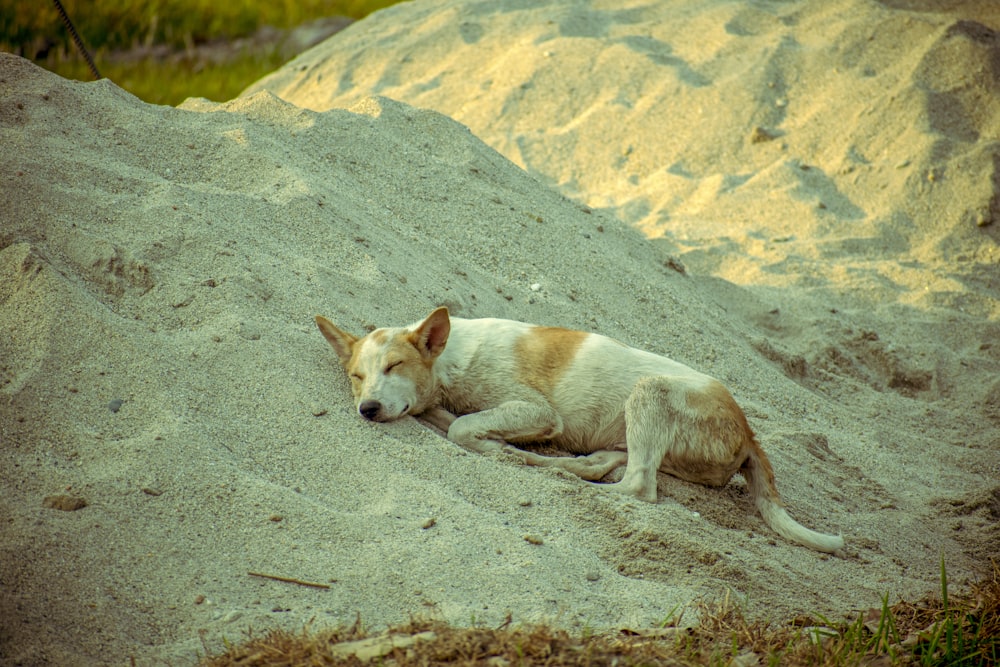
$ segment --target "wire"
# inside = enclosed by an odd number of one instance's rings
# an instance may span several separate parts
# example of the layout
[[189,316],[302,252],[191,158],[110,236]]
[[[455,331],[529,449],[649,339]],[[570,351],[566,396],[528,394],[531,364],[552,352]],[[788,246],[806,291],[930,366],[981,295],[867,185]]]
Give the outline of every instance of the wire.
[[53,0],[55,7],[74,42],[78,50],[84,58],[96,81],[102,78],[91,56],[65,10],[60,0]]

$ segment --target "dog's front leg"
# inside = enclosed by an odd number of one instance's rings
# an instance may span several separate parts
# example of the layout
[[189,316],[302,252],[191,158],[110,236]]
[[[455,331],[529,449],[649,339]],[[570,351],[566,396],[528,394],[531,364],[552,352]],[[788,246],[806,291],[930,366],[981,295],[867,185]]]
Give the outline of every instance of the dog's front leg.
[[625,463],[627,459],[626,453],[618,451],[598,451],[586,456],[576,457],[551,457],[525,451],[509,445],[506,441],[519,441],[523,442],[551,440],[562,432],[562,420],[558,413],[546,404],[536,404],[524,401],[512,401],[491,409],[459,417],[454,421],[448,431],[448,438],[466,448],[480,453],[505,452],[516,456],[528,465],[561,468],[584,479],[594,481],[602,478],[612,470]]
[[452,424],[456,420],[456,416],[450,412],[440,407],[433,407],[415,416],[443,432],[447,434]]
[[550,439],[562,432],[562,420],[552,408],[545,404],[538,404],[525,401],[509,401],[495,408],[460,416],[448,428],[448,439],[470,450],[481,453],[490,453],[513,449],[507,445],[507,441],[542,441]]

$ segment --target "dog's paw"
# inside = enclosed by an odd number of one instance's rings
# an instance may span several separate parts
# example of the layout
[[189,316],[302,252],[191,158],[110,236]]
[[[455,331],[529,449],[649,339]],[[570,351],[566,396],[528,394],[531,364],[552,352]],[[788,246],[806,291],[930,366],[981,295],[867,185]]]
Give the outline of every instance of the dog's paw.
[[571,460],[575,468],[572,472],[584,479],[592,481],[599,480],[615,469],[627,463],[627,453],[618,451],[602,450],[583,456],[577,457]]
[[653,503],[657,503],[657,489],[654,482],[651,488],[644,488],[629,482],[626,478],[621,481],[614,483],[599,485],[603,489],[624,494],[645,502]]

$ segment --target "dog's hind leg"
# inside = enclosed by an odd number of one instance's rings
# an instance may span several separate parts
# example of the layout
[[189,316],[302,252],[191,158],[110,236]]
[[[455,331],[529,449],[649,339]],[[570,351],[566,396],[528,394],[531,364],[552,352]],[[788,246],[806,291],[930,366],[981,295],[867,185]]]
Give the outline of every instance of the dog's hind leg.
[[648,502],[655,502],[657,498],[657,472],[669,445],[674,438],[679,425],[675,412],[670,406],[671,402],[669,385],[661,386],[644,379],[639,381],[626,402],[625,413],[626,424],[627,466],[623,477],[619,482],[607,485],[608,489],[622,492]]
[[558,467],[587,480],[597,480],[625,462],[627,456],[626,452],[610,451],[599,451],[582,457],[551,457],[525,451],[509,445],[507,441],[526,442],[551,440],[562,432],[562,421],[557,412],[546,404],[523,401],[510,401],[495,408],[458,417],[448,429],[448,438],[466,448],[479,453],[504,452],[516,456],[528,465],[547,467]]
[[571,457],[548,457],[528,452],[521,452],[525,457],[525,462],[530,465],[553,467],[559,467],[585,480],[592,481],[598,481],[613,470],[625,464],[627,460],[627,452],[614,450],[599,450],[588,455]]
[[720,486],[726,484],[746,457],[745,443],[750,434],[740,411],[722,385],[712,380],[703,386],[670,377],[646,377],[638,382],[626,402],[625,410],[628,465],[621,481],[609,487],[649,502],[655,502],[657,497],[657,471],[661,470],[685,480],[710,486]]

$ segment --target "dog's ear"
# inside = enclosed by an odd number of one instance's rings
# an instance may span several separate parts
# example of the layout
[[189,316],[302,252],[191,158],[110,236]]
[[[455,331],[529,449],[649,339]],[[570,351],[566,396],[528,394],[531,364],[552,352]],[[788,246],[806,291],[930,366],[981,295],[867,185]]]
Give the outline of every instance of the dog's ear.
[[434,311],[422,322],[416,328],[410,336],[410,340],[421,353],[433,358],[437,357],[444,349],[450,333],[450,321],[448,309],[443,306]]
[[323,316],[315,315],[315,321],[321,332],[336,352],[342,365],[346,368],[352,356],[352,349],[358,338],[337,328],[333,323]]

